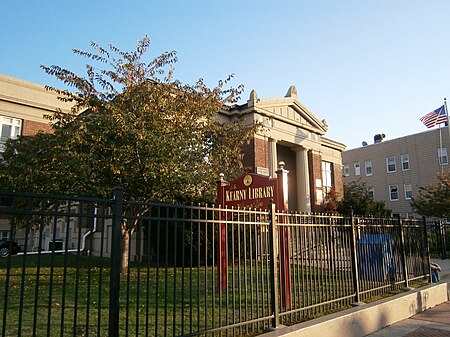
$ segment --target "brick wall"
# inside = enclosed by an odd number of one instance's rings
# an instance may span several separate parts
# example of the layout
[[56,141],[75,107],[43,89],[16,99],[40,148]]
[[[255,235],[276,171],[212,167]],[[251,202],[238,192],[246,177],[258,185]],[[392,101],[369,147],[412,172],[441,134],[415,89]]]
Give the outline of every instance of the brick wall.
[[255,163],[255,153],[254,148],[255,140],[253,137],[248,144],[244,145],[243,149],[242,150],[244,155],[243,160],[244,167],[249,171],[254,171]]
[[29,136],[34,135],[40,131],[46,132],[47,133],[52,132],[52,129],[49,123],[44,123],[26,120],[24,120],[23,123],[22,135],[27,136]]
[[267,139],[263,139],[255,138],[254,142],[255,150],[255,167],[262,167],[269,168],[269,146],[268,141]]
[[256,167],[262,167],[269,168],[269,147],[268,140],[253,137],[248,145],[245,145],[243,149],[244,157],[243,161],[245,167],[247,167],[249,172],[255,172]]
[[333,162],[332,168],[333,166],[333,181],[336,194],[337,194],[338,200],[341,200],[343,197],[343,177],[342,166],[338,164],[334,163]]

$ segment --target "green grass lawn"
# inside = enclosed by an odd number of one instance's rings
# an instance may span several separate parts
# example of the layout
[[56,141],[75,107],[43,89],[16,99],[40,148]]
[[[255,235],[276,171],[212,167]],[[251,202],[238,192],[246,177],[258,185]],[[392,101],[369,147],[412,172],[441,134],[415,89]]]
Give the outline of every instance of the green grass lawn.
[[[227,290],[218,292],[216,270],[208,266],[188,268],[151,266],[131,264],[129,274],[121,279],[120,296],[120,336],[177,336],[270,316],[270,297],[268,264],[248,259],[239,265],[229,266]],[[110,304],[109,259],[62,254],[35,256],[12,256],[9,277],[7,273],[7,259],[0,259],[0,330],[8,336],[107,336]],[[312,308],[283,316],[282,324],[290,324],[347,308],[353,300],[351,276],[347,270],[335,270],[331,272],[312,268],[306,269],[296,267],[291,269],[292,293],[292,308]],[[216,334],[224,336],[236,334],[242,336],[260,332],[271,323],[268,319]],[[335,298],[340,298],[351,295],[347,299],[334,302]],[[332,302],[325,305],[313,307],[320,302]]]
[[[269,314],[270,310],[266,276],[263,266],[259,265],[257,273],[236,276],[236,270],[233,277],[230,273],[228,289],[220,294],[217,290],[217,276],[211,268],[204,267],[192,268],[162,268],[132,265],[128,276],[122,277],[120,292],[120,323],[121,335],[147,335],[164,336],[179,335],[206,329],[214,328]],[[18,332],[25,336],[66,336],[107,335],[108,330],[110,285],[109,280],[109,261],[97,258],[69,255],[43,255],[39,258],[35,256],[12,256],[8,282],[7,278],[7,259],[0,260],[0,317],[6,317],[4,328],[7,336],[17,336]],[[232,281],[236,290],[240,284],[241,291],[233,291]],[[251,331],[247,328],[240,328],[241,332]],[[261,328],[262,324],[254,324],[255,328]]]

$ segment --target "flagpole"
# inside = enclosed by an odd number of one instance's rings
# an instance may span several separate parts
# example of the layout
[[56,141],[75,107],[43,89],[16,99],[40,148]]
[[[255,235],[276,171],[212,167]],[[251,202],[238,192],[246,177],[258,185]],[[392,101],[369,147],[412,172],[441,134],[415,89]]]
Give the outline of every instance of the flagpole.
[[447,119],[447,123],[446,123],[448,128],[449,134],[449,143],[450,141],[450,122],[447,106],[447,102],[445,97],[444,100],[444,107]]
[[442,161],[443,154],[442,137],[442,131],[441,124],[439,124],[439,129],[440,147],[440,152],[439,161],[441,169],[441,173],[442,175],[444,171],[443,167],[444,167],[443,159]]
[[[447,101],[445,97],[444,98],[444,107],[446,115],[447,121],[447,126],[449,133],[449,143],[450,141],[450,122],[448,112],[447,105]],[[443,171],[442,154],[442,139],[441,141],[441,172],[443,175]],[[448,147],[447,148],[448,150]],[[448,154],[447,155],[448,157]]]

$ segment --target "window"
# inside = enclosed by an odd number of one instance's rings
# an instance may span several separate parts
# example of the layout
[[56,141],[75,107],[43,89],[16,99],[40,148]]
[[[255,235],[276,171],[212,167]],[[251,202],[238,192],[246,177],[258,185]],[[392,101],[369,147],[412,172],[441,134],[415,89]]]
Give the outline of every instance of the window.
[[448,159],[447,148],[438,148],[438,155],[439,165],[448,165]]
[[396,172],[396,163],[395,156],[391,157],[386,158],[387,168],[387,173]]
[[3,152],[4,148],[4,145],[8,139],[13,138],[15,138],[21,134],[21,129],[22,121],[19,119],[12,118],[3,116],[0,116],[1,133],[0,142],[0,152]]
[[360,164],[359,162],[354,164],[355,175],[358,176],[360,175]]
[[405,199],[408,200],[412,199],[412,186],[409,182],[408,184],[404,184]]
[[372,176],[373,173],[372,168],[372,160],[366,160],[365,163],[365,175],[368,176]]
[[398,187],[398,185],[389,185],[389,188],[390,200],[393,201],[399,200]]
[[346,178],[347,177],[350,175],[349,166],[350,165],[347,164],[343,165],[343,174]]
[[10,231],[6,230],[0,230],[0,241],[2,241],[9,240],[9,237]]
[[368,195],[372,198],[374,198],[374,187],[368,187],[367,190]]
[[326,195],[331,191],[332,185],[332,164],[329,162],[322,162],[322,181],[323,191]]
[[316,179],[316,204],[322,204],[324,200],[324,195],[322,185],[322,180],[320,179]]
[[409,154],[405,154],[401,155],[402,170],[405,171],[410,170]]

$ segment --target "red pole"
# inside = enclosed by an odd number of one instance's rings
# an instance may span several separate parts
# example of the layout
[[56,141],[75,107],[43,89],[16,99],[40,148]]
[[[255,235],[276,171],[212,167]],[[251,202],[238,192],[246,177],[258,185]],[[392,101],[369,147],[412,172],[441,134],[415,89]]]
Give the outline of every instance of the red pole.
[[[227,247],[227,242],[226,233],[227,235],[226,223],[220,223],[219,227],[217,251],[218,261],[218,288],[220,292],[226,290],[227,286],[227,253],[226,255]],[[224,195],[224,187],[229,184],[224,180],[224,175],[220,173],[220,179],[217,183],[217,202],[220,207],[224,207],[225,200]],[[226,212],[219,212],[219,220],[226,219]]]
[[219,290],[222,291],[226,290],[227,286],[227,263],[226,248],[227,244],[226,235],[226,224],[221,222],[220,227],[219,248],[218,246],[219,251],[218,278],[218,282]]

